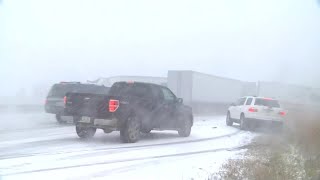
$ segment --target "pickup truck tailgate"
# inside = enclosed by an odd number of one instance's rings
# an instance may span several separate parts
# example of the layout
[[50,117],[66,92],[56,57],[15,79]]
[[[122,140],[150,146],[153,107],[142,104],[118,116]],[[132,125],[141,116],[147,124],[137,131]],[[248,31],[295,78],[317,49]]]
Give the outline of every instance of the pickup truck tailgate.
[[108,109],[109,109],[109,97],[105,95],[92,94],[80,93],[68,93],[67,95],[66,110],[69,113],[78,116],[86,116],[98,118],[102,117],[107,118],[105,117],[111,116],[111,114]]

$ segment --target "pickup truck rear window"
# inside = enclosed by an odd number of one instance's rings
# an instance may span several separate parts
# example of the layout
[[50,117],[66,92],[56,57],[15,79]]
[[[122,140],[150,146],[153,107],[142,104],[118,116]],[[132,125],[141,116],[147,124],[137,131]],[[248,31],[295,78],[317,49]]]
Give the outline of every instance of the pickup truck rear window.
[[256,98],[255,101],[255,105],[261,106],[265,106],[270,107],[280,108],[280,105],[278,101],[276,100],[272,100],[260,98]]

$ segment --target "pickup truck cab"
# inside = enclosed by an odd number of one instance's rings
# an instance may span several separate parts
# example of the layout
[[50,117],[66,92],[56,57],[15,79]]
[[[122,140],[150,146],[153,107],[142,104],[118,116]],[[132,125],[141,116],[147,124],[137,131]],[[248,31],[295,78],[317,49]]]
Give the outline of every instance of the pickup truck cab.
[[93,137],[97,129],[102,129],[105,133],[109,133],[113,131],[120,131],[121,140],[127,143],[133,143],[139,140],[141,131],[143,133],[149,133],[152,129],[163,130],[177,130],[180,136],[186,137],[190,135],[192,124],[193,126],[193,116],[191,107],[185,106],[180,98],[178,98],[166,87],[150,83],[134,82],[115,82],[111,88],[108,95],[100,95],[89,93],[67,93],[66,100],[66,111],[76,117],[76,132],[80,138],[88,138]]
[[66,97],[65,97],[68,92],[76,92],[89,93],[102,94],[107,95],[110,88],[108,87],[91,84],[83,84],[79,82],[61,82],[53,85],[50,90],[46,98],[45,103],[45,112],[48,113],[54,114],[56,115],[56,119],[58,123],[63,123],[61,116],[70,116],[66,113],[65,108],[65,103]]
[[272,124],[282,127],[283,125],[284,119],[286,112],[281,106],[278,100],[270,98],[262,97],[247,96],[239,99],[228,108],[226,124],[231,127],[234,122],[240,124],[240,129],[244,130],[252,126],[257,123]]

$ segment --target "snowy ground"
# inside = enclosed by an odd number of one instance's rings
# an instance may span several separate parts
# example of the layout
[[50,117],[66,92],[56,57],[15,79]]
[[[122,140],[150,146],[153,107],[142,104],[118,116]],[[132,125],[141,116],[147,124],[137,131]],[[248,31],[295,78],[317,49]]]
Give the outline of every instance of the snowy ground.
[[41,113],[8,113],[4,114],[0,114],[1,119],[0,136],[0,179],[103,179],[200,179],[204,178],[209,174],[218,170],[221,165],[228,159],[235,156],[240,151],[239,147],[249,143],[256,133],[240,131],[237,126],[231,127],[227,127],[223,116],[203,117],[196,117],[191,136],[187,138],[182,138],[178,136],[177,132],[171,131],[152,131],[152,133],[143,135],[141,140],[137,143],[131,144],[125,144],[121,143],[118,132],[114,132],[110,134],[104,134],[103,131],[98,131],[94,139],[87,141],[80,140],[75,133],[74,125],[58,125],[52,115]]

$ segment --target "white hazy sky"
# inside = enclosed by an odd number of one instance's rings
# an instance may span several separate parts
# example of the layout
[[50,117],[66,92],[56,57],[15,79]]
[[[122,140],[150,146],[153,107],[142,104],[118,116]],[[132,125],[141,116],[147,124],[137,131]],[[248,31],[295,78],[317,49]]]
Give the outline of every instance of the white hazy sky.
[[187,70],[193,70],[238,79],[252,81],[262,80],[287,82],[312,86],[320,87],[320,8],[317,0],[170,0],[153,1],[147,0],[6,0],[0,1],[0,81],[1,85],[0,92],[6,94],[15,93],[21,87],[29,88],[44,85],[63,80],[84,80],[117,75],[141,75],[166,76],[168,70],[182,69]]

